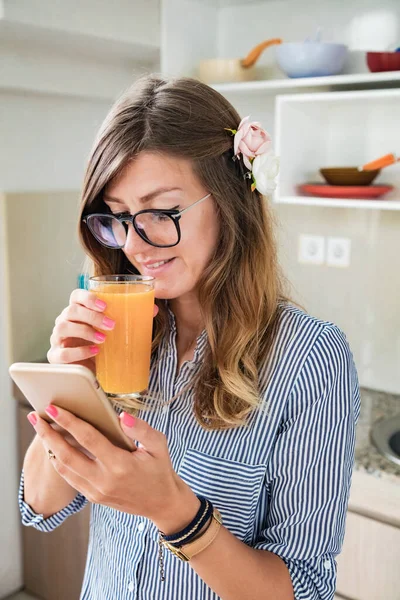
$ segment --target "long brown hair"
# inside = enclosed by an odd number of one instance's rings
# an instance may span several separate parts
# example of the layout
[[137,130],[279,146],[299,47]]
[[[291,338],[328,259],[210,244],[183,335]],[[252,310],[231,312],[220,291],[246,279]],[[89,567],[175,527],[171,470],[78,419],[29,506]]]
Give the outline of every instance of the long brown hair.
[[[244,425],[250,412],[260,404],[259,389],[259,370],[266,367],[277,329],[282,304],[288,300],[284,293],[285,280],[278,266],[273,216],[266,200],[257,191],[251,192],[251,182],[243,176],[242,160],[233,160],[233,137],[225,128],[237,129],[241,117],[226,98],[205,84],[190,78],[166,79],[152,74],[138,80],[112,107],[99,132],[88,161],[81,200],[81,215],[104,210],[103,193],[105,186],[132,160],[141,152],[159,152],[191,159],[195,173],[214,199],[221,224],[219,240],[215,253],[198,283],[199,299],[208,339],[204,360],[195,383],[194,409],[197,420],[207,429],[221,429]],[[97,242],[80,220],[80,237],[85,250],[92,262],[91,275],[137,272],[121,250],[109,250]],[[159,312],[154,323],[153,351],[157,350],[170,325],[165,302],[158,300]],[[132,408],[139,408],[142,403],[132,402]]]

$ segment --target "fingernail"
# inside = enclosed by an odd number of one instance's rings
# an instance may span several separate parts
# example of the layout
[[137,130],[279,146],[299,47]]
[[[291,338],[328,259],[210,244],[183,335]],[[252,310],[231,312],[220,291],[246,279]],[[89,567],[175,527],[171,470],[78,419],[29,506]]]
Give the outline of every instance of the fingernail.
[[90,346],[90,350],[91,354],[98,354],[99,350],[99,347],[97,346]]
[[125,412],[123,412],[122,415],[122,420],[125,426],[126,425],[128,427],[133,427],[133,426],[135,422],[135,418],[131,415]]
[[28,421],[30,422],[32,426],[35,426],[37,422],[37,418],[35,414],[33,413],[29,413],[27,416]]
[[104,317],[103,321],[103,325],[109,328],[113,328],[115,325],[115,321],[107,317]]
[[46,413],[53,418],[55,418],[58,416],[58,412],[55,406],[51,405],[49,405],[45,410]]
[[99,341],[100,342],[104,342],[106,338],[106,335],[100,332],[96,332],[95,337],[95,339]]
[[100,310],[104,310],[106,307],[107,306],[105,302],[99,299],[98,298],[95,302],[96,308],[97,306]]

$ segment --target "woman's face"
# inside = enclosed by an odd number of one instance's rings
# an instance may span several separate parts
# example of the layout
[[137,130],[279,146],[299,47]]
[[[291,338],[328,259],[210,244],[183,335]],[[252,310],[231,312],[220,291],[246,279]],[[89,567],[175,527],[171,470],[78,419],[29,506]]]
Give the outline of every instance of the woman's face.
[[[166,248],[154,247],[142,240],[130,224],[126,245],[123,250],[129,261],[141,274],[155,277],[155,294],[157,298],[168,299],[175,299],[194,291],[201,275],[213,255],[217,243],[219,228],[214,200],[211,196],[182,215],[179,223],[181,231],[181,240],[177,246]],[[106,186],[104,200],[113,213],[127,212],[134,213],[147,208],[166,209],[177,208],[181,211],[209,193],[194,174],[190,160],[147,152],[143,152],[133,161],[126,166],[118,177]],[[155,268],[154,264],[163,261],[170,261]]]

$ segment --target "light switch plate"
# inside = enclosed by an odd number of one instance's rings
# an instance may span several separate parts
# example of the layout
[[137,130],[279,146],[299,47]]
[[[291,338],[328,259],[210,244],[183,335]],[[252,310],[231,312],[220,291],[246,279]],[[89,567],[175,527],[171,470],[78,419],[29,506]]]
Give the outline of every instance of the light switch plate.
[[302,263],[318,265],[323,265],[325,258],[325,238],[322,236],[308,235],[302,234],[299,236],[298,257],[298,262]]
[[331,266],[345,268],[349,267],[350,263],[351,253],[351,240],[347,238],[327,237],[327,250],[326,265]]

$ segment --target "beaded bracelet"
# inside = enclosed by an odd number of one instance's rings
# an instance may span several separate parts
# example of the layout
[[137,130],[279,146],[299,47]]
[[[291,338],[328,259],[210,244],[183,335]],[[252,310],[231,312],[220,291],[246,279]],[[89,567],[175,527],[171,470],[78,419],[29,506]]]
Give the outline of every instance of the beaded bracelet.
[[187,544],[194,540],[202,530],[205,524],[209,521],[212,516],[213,512],[213,506],[207,500],[206,507],[201,518],[186,535],[180,537],[176,539],[175,536],[173,541],[168,541],[171,545],[178,548],[185,544]]
[[206,499],[201,496],[197,496],[200,501],[200,507],[194,518],[189,525],[182,530],[172,535],[166,535],[159,530],[159,534],[162,539],[172,545],[180,546],[189,542],[194,539],[201,530],[212,515],[214,509],[212,504]]

